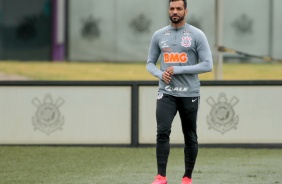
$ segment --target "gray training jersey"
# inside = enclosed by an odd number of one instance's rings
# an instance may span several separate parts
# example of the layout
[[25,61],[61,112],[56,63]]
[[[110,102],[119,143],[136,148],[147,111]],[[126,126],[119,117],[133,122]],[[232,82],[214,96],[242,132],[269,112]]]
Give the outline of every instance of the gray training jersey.
[[[159,78],[159,93],[167,94],[179,97],[196,97],[200,96],[200,82],[198,76],[198,74],[211,71],[213,66],[211,51],[205,34],[200,30],[193,26],[186,23],[183,27],[175,28],[170,25],[163,28],[155,32],[152,38],[149,50],[146,67],[149,72],[156,77]],[[174,66],[174,74],[170,83],[168,84],[162,80],[162,73],[170,66]],[[160,69],[155,65],[159,59],[161,63]]]

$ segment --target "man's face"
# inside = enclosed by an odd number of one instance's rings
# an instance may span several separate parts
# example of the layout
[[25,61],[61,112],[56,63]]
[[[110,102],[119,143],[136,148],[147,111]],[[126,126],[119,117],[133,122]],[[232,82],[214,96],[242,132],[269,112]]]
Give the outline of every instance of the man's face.
[[187,15],[187,9],[184,8],[184,2],[182,1],[173,1],[175,2],[170,2],[169,13],[169,17],[172,23],[176,24],[184,20],[185,18],[186,13]]

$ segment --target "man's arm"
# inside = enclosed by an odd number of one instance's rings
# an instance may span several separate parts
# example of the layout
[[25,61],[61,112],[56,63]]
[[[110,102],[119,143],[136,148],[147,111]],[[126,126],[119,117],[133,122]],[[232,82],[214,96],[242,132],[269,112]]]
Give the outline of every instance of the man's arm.
[[158,45],[157,31],[153,36],[151,40],[149,51],[148,55],[147,60],[146,68],[148,72],[149,72],[154,76],[160,79],[162,79],[162,73],[163,73],[156,65],[157,62],[161,51]]
[[173,74],[184,74],[182,73],[191,74],[198,74],[212,71],[213,65],[212,56],[210,48],[206,37],[203,32],[201,32],[196,36],[198,36],[197,45],[197,50],[200,62],[199,64],[188,66],[174,66],[173,69]]

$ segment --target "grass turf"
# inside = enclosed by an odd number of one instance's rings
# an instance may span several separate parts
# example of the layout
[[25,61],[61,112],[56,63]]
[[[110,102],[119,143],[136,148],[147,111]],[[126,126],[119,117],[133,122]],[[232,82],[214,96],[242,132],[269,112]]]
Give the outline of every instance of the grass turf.
[[[0,183],[7,184],[104,184],[112,183],[119,184],[147,184],[152,182],[156,173],[156,169],[155,152],[154,148],[120,148],[86,147],[59,147],[31,146],[0,146]],[[193,176],[194,180],[193,184],[266,184],[277,184],[282,183],[282,149],[226,149],[200,148],[199,154],[195,170]],[[146,71],[144,63],[74,63],[26,62],[0,62],[0,72],[22,75],[29,77],[35,80],[157,80]],[[267,63],[261,64],[239,63],[223,65],[223,80],[282,80],[282,63],[272,64]],[[179,148],[172,148],[169,160],[167,172],[170,184],[180,183],[183,172],[183,150]],[[200,74],[201,80],[213,80],[214,73]]]
[[[112,183],[119,184],[147,184],[152,182],[156,173],[155,148],[123,148],[101,147],[63,147],[57,146],[53,147],[45,146],[0,146],[0,181],[4,184],[103,184],[108,184]],[[198,158],[193,176],[194,180],[193,184],[265,184],[277,184],[282,183],[282,177],[281,173],[282,167],[282,149],[246,149],[200,148]],[[175,184],[180,183],[183,172],[183,148],[172,148],[170,154],[167,173],[170,184]]]
[[[22,75],[30,78],[34,80],[158,80],[146,71],[145,62],[135,63],[113,63],[93,62],[91,63],[79,62],[30,62],[0,61],[0,72],[10,74]],[[223,80],[282,80],[282,63],[223,63]],[[201,80],[214,80],[214,76],[215,66],[214,71],[198,75]]]

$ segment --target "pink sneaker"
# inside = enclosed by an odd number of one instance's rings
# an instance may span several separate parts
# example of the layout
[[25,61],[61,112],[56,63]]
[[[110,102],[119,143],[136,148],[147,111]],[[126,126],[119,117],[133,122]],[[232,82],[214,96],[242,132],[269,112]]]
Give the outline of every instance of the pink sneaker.
[[159,175],[158,174],[155,178],[155,181],[151,184],[168,184],[167,179],[166,177]]
[[183,177],[185,178],[182,178],[182,184],[192,184],[192,179],[187,177]]

